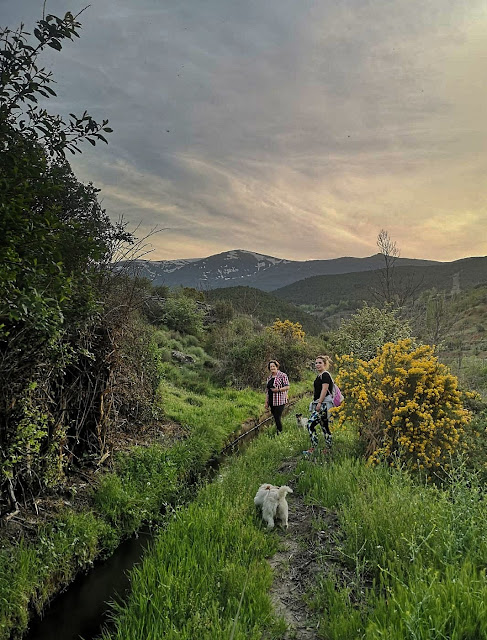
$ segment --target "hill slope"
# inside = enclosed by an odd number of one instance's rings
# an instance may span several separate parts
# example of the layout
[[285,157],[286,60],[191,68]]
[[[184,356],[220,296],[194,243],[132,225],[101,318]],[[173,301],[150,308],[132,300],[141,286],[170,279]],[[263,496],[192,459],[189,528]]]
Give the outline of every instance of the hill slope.
[[236,311],[257,317],[264,325],[271,325],[278,317],[282,320],[288,319],[294,322],[299,322],[307,334],[317,335],[323,328],[322,323],[315,317],[295,305],[275,296],[271,293],[262,291],[251,287],[241,286],[216,289],[206,292],[205,297],[211,303],[221,300],[231,302]]
[[[345,309],[355,309],[364,301],[371,303],[377,301],[374,292],[378,286],[380,271],[366,272],[324,276],[317,276],[274,290],[273,294],[296,305],[310,305],[322,310],[326,309],[333,305],[340,305]],[[399,266],[395,268],[395,278],[398,283],[412,284],[416,286],[418,291],[434,288],[444,291],[460,291],[472,288],[480,284],[487,283],[487,256],[486,257],[468,258],[448,263],[439,263],[429,266]]]

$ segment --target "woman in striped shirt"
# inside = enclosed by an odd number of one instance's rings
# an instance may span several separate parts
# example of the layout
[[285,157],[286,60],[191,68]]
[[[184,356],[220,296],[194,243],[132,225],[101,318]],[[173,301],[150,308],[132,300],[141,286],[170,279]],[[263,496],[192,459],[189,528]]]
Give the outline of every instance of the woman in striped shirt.
[[277,360],[270,360],[267,365],[270,373],[266,383],[266,398],[265,407],[270,409],[275,421],[277,433],[282,433],[282,423],[281,419],[283,411],[288,399],[289,381],[287,375],[279,369],[280,365]]

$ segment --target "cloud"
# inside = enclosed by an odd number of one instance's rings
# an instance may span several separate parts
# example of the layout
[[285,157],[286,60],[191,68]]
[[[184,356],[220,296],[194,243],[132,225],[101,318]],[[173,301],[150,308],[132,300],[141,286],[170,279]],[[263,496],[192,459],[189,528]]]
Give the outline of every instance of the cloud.
[[[196,257],[233,248],[245,248],[276,256],[299,259],[370,255],[376,251],[375,240],[379,229],[386,228],[406,256],[449,260],[487,253],[483,189],[486,161],[485,86],[482,61],[487,58],[487,8],[480,0],[385,1],[277,0],[244,2],[183,0],[162,5],[149,0],[97,0],[82,14],[83,28],[80,40],[47,57],[58,83],[58,98],[50,106],[61,113],[87,111],[98,118],[108,117],[114,130],[107,148],[88,149],[72,163],[78,176],[102,188],[103,204],[115,219],[121,213],[145,232],[158,225],[166,230],[152,238],[155,258]],[[12,25],[23,19],[30,25],[42,9],[40,1],[25,0],[5,7],[4,18]],[[64,4],[57,0],[48,3],[49,12],[64,13]]]

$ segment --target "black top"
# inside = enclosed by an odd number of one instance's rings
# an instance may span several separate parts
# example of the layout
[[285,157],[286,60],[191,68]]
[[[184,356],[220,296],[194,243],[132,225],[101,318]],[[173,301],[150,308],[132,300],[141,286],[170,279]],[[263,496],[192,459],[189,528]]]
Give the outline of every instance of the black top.
[[273,406],[273,394],[271,390],[274,386],[275,381],[275,377],[271,377],[267,383],[268,403],[270,408],[271,407]]
[[333,382],[331,377],[329,373],[326,371],[319,375],[318,375],[314,381],[314,395],[313,400],[315,401],[319,399],[322,390],[323,384],[328,383],[329,387],[327,393],[331,393],[333,389]]

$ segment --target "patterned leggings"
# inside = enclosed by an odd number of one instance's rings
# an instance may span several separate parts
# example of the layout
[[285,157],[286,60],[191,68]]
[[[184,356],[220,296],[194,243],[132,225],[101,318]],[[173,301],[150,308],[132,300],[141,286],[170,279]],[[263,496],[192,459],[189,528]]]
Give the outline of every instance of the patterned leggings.
[[307,423],[307,427],[313,448],[318,446],[318,437],[316,431],[317,424],[320,424],[327,444],[331,446],[331,433],[329,428],[328,411],[326,405],[322,405],[322,409],[319,413],[316,408],[312,410]]

